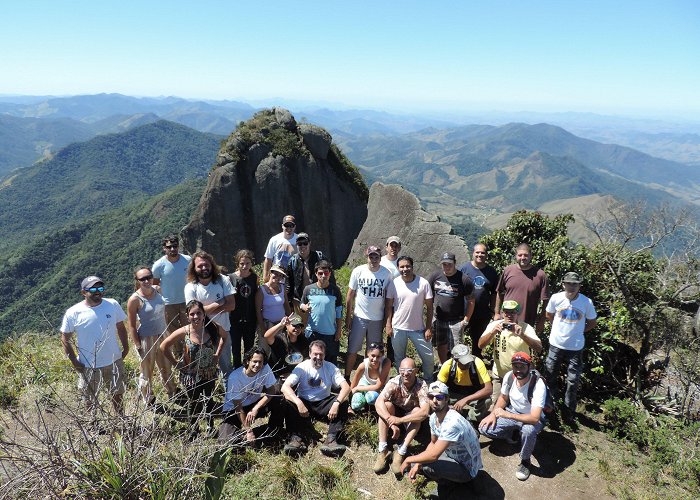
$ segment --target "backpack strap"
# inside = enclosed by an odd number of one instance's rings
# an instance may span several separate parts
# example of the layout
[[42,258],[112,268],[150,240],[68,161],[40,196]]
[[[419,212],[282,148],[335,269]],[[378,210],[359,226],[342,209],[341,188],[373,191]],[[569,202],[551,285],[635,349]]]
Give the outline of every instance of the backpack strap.
[[528,389],[528,402],[532,402],[533,395],[535,387],[537,383],[539,377],[539,373],[535,370],[531,370],[530,375],[530,379]]
[[448,386],[453,383],[456,377],[457,364],[454,359],[451,359],[450,362],[451,363],[449,372],[448,377]]

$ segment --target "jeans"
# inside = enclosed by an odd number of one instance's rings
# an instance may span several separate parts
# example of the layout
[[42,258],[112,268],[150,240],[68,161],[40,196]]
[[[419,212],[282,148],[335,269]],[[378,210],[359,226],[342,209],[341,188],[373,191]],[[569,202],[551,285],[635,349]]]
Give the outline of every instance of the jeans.
[[406,356],[406,351],[409,339],[410,339],[422,361],[423,379],[428,383],[433,381],[434,358],[432,346],[430,342],[425,339],[424,330],[415,330],[411,331],[407,330],[394,329],[392,338],[392,343],[395,355],[395,361],[398,366]]
[[223,346],[220,357],[219,362],[219,366],[224,377],[224,381],[225,381],[227,385],[229,374],[233,371],[232,354],[232,342],[230,332]]
[[[535,447],[538,434],[544,427],[544,423],[541,419],[536,425],[528,424],[524,424],[518,421],[501,417],[496,420],[495,427],[492,427],[487,430],[483,428],[479,429],[482,435],[486,436],[493,439],[506,439],[512,437],[514,431],[519,430],[521,435],[522,445],[520,453],[521,460],[529,460]],[[509,413],[516,413],[512,408],[505,408]]]
[[583,358],[582,360],[583,349],[576,351],[561,349],[550,345],[549,351],[545,363],[545,376],[554,400],[558,399],[560,392],[558,385],[559,374],[562,361],[567,363],[566,389],[564,402],[566,407],[572,412],[576,412],[577,400],[577,391],[580,383],[580,379],[583,368]]
[[446,482],[461,483],[469,482],[473,479],[468,469],[448,456],[443,452],[437,460],[433,462],[423,464],[421,470],[424,475],[430,479],[435,480],[438,484]]

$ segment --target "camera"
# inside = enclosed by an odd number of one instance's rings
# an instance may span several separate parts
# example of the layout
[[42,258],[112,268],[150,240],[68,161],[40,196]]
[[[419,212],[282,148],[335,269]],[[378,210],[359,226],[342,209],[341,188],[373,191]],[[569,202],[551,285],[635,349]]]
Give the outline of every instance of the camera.
[[503,323],[503,328],[508,330],[511,331],[513,330],[513,326],[515,326],[511,323]]

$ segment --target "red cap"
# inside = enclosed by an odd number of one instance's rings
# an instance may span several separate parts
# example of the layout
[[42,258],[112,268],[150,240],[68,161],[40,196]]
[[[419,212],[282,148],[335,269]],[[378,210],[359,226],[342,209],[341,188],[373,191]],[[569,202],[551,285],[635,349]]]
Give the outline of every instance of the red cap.
[[514,353],[511,359],[511,363],[519,362],[524,363],[531,364],[532,361],[530,355],[525,352],[519,351],[521,352],[518,352]]

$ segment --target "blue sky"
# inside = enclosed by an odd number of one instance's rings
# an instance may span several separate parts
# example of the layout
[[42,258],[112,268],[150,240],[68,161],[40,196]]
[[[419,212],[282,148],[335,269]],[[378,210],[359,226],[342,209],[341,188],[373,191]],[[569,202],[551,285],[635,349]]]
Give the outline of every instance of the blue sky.
[[0,24],[0,94],[59,95],[110,92],[144,96],[173,95],[192,98],[255,100],[275,98],[400,111],[437,110],[570,111],[700,118],[700,1],[467,1],[284,1],[248,2],[201,0],[195,1],[18,1],[3,2]]

